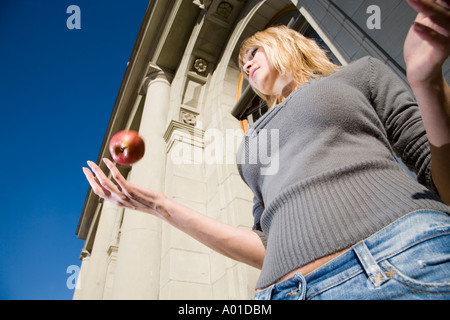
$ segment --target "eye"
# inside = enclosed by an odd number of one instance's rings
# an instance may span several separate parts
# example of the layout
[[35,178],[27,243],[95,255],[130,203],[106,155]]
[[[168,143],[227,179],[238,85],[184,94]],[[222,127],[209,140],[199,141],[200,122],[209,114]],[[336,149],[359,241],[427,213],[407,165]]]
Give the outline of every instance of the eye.
[[260,47],[257,47],[251,50],[251,57],[253,58],[256,54],[259,48]]

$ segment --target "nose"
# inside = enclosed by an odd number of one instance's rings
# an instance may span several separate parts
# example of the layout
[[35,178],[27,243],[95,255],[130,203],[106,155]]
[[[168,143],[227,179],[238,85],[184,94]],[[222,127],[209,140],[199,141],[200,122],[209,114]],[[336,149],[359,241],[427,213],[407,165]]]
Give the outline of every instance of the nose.
[[246,62],[243,67],[244,72],[248,75],[250,74],[251,67],[253,66],[253,62],[254,61],[250,60]]

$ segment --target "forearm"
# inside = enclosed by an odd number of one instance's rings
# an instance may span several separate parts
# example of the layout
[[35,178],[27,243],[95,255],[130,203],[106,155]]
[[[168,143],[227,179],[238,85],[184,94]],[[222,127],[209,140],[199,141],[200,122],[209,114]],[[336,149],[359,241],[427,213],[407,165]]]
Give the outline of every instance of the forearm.
[[226,224],[201,214],[176,202],[166,198],[161,200],[165,202],[162,206],[166,212],[164,219],[173,226],[189,235],[210,248],[230,258],[247,264],[259,269],[261,269],[265,253],[264,245],[258,235],[253,231],[243,229]]
[[129,208],[157,216],[214,250],[231,258],[261,269],[265,254],[265,248],[260,238],[255,232],[238,228],[219,222],[184,206],[170,199],[158,192],[132,184],[124,178],[114,164],[109,159],[103,159],[117,184],[116,186],[95,163],[87,161],[95,176],[86,168],[82,168],[91,186],[94,193],[100,197],[122,207]]
[[431,151],[431,159],[432,157],[431,169],[433,180],[443,201],[450,204],[450,107],[450,87],[441,75],[437,80],[426,84],[412,84],[412,88],[416,97],[419,106],[429,142]]

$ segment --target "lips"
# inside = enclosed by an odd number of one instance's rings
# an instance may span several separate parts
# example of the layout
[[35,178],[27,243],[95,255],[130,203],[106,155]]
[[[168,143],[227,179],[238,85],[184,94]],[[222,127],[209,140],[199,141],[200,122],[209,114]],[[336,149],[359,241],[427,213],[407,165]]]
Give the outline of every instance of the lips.
[[258,67],[253,69],[252,69],[250,73],[250,78],[253,80],[255,72],[260,68]]

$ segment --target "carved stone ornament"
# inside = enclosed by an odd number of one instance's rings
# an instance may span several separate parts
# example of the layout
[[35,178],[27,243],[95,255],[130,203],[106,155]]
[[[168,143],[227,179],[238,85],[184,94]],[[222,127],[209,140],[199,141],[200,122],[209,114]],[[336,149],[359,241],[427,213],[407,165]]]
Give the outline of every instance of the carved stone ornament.
[[195,126],[197,121],[196,121],[197,119],[195,118],[197,118],[195,114],[188,112],[184,110],[181,110],[180,115],[180,122],[190,125]]
[[197,72],[198,73],[202,73],[206,71],[207,67],[207,62],[203,59],[199,58],[195,60],[194,64],[194,68]]
[[231,15],[233,8],[233,6],[229,3],[225,1],[222,1],[218,6],[216,12],[216,14],[226,19]]

